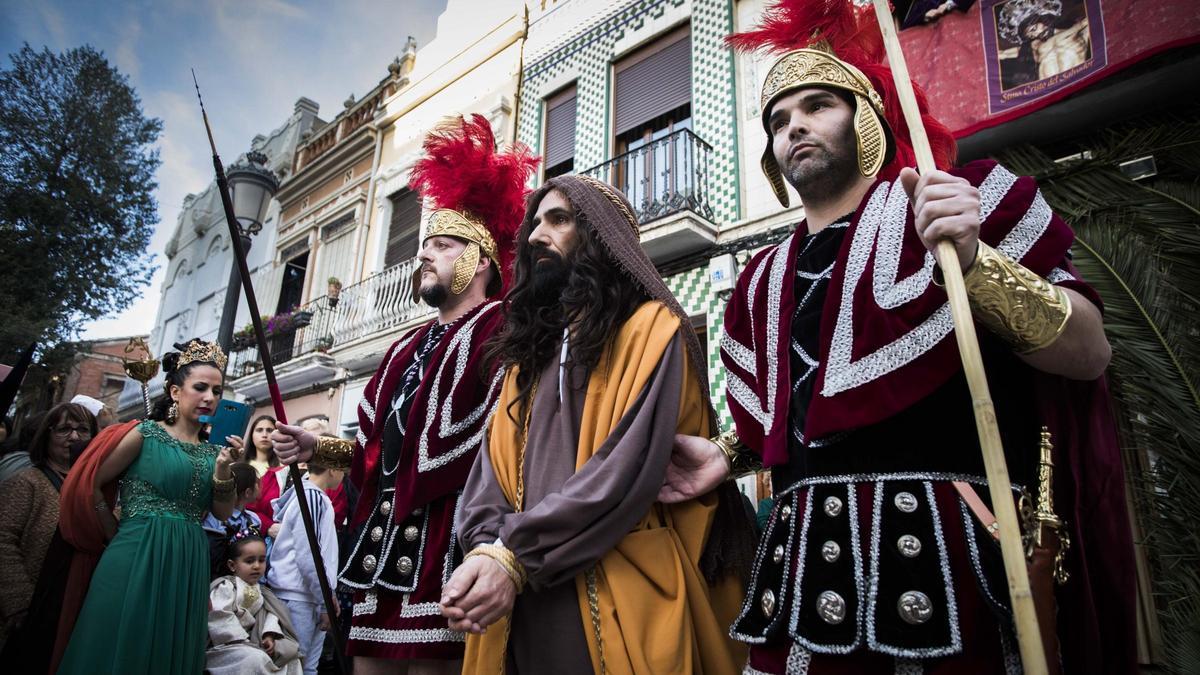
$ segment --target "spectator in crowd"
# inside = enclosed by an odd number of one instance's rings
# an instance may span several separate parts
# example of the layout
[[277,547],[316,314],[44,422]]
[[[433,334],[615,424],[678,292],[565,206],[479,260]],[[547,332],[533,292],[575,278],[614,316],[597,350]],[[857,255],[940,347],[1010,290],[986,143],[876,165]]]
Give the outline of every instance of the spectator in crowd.
[[[313,558],[299,509],[296,486],[290,486],[275,503],[275,521],[279,528],[270,556],[270,566],[266,577],[267,583],[287,607],[299,640],[305,675],[315,675],[322,651],[325,633],[330,627]],[[317,543],[330,587],[336,587],[338,549],[333,505],[325,491],[336,486],[337,477],[323,466],[310,464],[300,487],[308,503],[317,535]]]
[[[350,502],[345,480],[346,472],[341,470],[329,469],[331,477],[330,483],[334,486],[326,491],[333,505],[335,527],[340,537],[348,524],[350,513]],[[319,415],[303,419],[300,424],[302,428],[319,436],[336,436],[332,430],[327,417]]]
[[59,493],[70,466],[72,444],[86,444],[98,432],[95,418],[85,407],[71,402],[56,406],[45,416],[34,434],[28,453],[32,465],[13,476],[0,491],[0,612],[3,616],[3,625],[0,629],[0,641],[22,623],[28,610],[48,548],[57,528],[59,517]]
[[[228,572],[226,563],[230,537],[241,531],[252,528],[257,532],[261,532],[261,522],[258,515],[246,508],[247,504],[257,499],[260,485],[253,467],[244,462],[236,462],[230,466],[234,481],[235,493],[234,507],[231,516],[223,521],[217,519],[211,511],[207,514],[202,524],[209,541],[210,558],[212,562],[213,576],[218,577]],[[236,443],[232,443],[234,449],[239,449]]]
[[70,402],[81,405],[87,409],[92,415],[96,417],[98,429],[102,430],[116,421],[113,412],[101,401],[90,396],[80,394],[73,397]]
[[4,483],[9,478],[32,465],[28,450],[32,443],[34,434],[44,419],[46,413],[36,413],[25,418],[19,426],[19,430],[16,436],[7,440],[0,461],[0,484]]
[[275,455],[270,436],[275,429],[276,420],[271,415],[259,415],[253,422],[244,440],[244,446],[248,449],[245,460],[256,470],[257,475],[260,479],[270,471],[277,470],[280,465]]
[[0,447],[3,447],[6,443],[11,434],[12,428],[11,423],[8,417],[6,416],[0,418]]
[[205,672],[214,675],[247,675],[265,673],[284,673],[288,675],[299,675],[302,671],[297,636],[286,607],[269,588],[258,583],[266,570],[267,548],[256,528],[239,530],[228,539],[222,556],[225,575],[214,580],[210,587],[208,628],[210,645],[206,652]]

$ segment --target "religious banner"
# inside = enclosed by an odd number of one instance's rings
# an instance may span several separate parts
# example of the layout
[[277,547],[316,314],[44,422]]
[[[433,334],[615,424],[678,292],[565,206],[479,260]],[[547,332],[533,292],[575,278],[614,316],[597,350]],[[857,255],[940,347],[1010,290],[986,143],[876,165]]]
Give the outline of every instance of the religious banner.
[[1200,14],[1195,0],[980,0],[964,11],[954,11],[900,33],[912,77],[928,94],[932,112],[960,138],[1045,107],[1151,56],[1176,47],[1200,42]]
[[1039,99],[1071,85],[1102,69],[1107,63],[1101,0],[984,0],[981,4],[983,23],[983,43],[987,77],[989,112],[1002,112]]

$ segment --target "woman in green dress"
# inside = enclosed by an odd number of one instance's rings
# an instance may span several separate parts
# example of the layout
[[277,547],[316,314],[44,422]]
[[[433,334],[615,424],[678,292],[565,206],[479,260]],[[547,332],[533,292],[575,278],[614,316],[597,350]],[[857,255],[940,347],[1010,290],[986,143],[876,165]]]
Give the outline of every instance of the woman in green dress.
[[[100,462],[95,476],[92,501],[108,543],[96,567],[58,672],[63,673],[202,673],[205,657],[210,566],[207,540],[200,523],[209,509],[220,521],[229,517],[235,498],[230,467],[234,451],[201,441],[201,415],[212,414],[221,395],[225,356],[217,345],[194,339],[163,357],[167,395],[147,420],[130,429]],[[102,487],[115,479],[120,481],[120,523],[105,499]]]

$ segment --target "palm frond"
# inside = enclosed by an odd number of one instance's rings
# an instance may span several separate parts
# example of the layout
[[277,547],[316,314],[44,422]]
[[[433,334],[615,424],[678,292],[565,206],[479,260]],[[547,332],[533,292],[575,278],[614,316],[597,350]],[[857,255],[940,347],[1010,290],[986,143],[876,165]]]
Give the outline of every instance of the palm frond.
[[[1105,306],[1105,327],[1114,355],[1109,369],[1136,513],[1151,558],[1153,591],[1160,620],[1166,670],[1177,673],[1200,672],[1200,353],[1200,110],[1190,109],[1183,114],[1150,116],[1100,131],[1079,142],[1080,160],[1058,163],[1038,148],[1026,145],[1005,150],[997,159],[1014,171],[1036,177],[1049,204],[1076,229],[1075,262],[1084,278],[1099,291]],[[1138,182],[1120,172],[1121,162],[1152,155],[1159,174]]]

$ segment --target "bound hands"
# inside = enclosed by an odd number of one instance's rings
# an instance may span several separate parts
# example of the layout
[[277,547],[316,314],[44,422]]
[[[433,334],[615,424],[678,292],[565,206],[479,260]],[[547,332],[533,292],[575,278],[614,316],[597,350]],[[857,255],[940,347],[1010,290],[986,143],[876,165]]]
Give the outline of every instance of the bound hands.
[[516,596],[516,588],[512,579],[499,563],[485,556],[467,558],[454,573],[444,589],[440,603],[442,616],[448,619],[449,628],[456,631],[483,634],[487,627],[511,612]]
[[907,193],[914,212],[916,230],[926,248],[933,252],[941,239],[949,239],[955,246],[961,269],[965,272],[973,263],[976,255],[981,222],[979,191],[966,180],[942,171],[934,171],[921,176],[913,168],[903,168],[899,176],[899,180]]
[[306,462],[311,459],[317,443],[317,435],[298,426],[283,424],[277,424],[275,430],[271,436],[275,453],[281,464],[288,465],[298,462]]
[[686,501],[708,493],[717,487],[728,478],[730,471],[729,462],[724,453],[717,444],[706,438],[692,436],[676,435],[671,457],[663,484],[658,495],[658,501],[669,504]]

